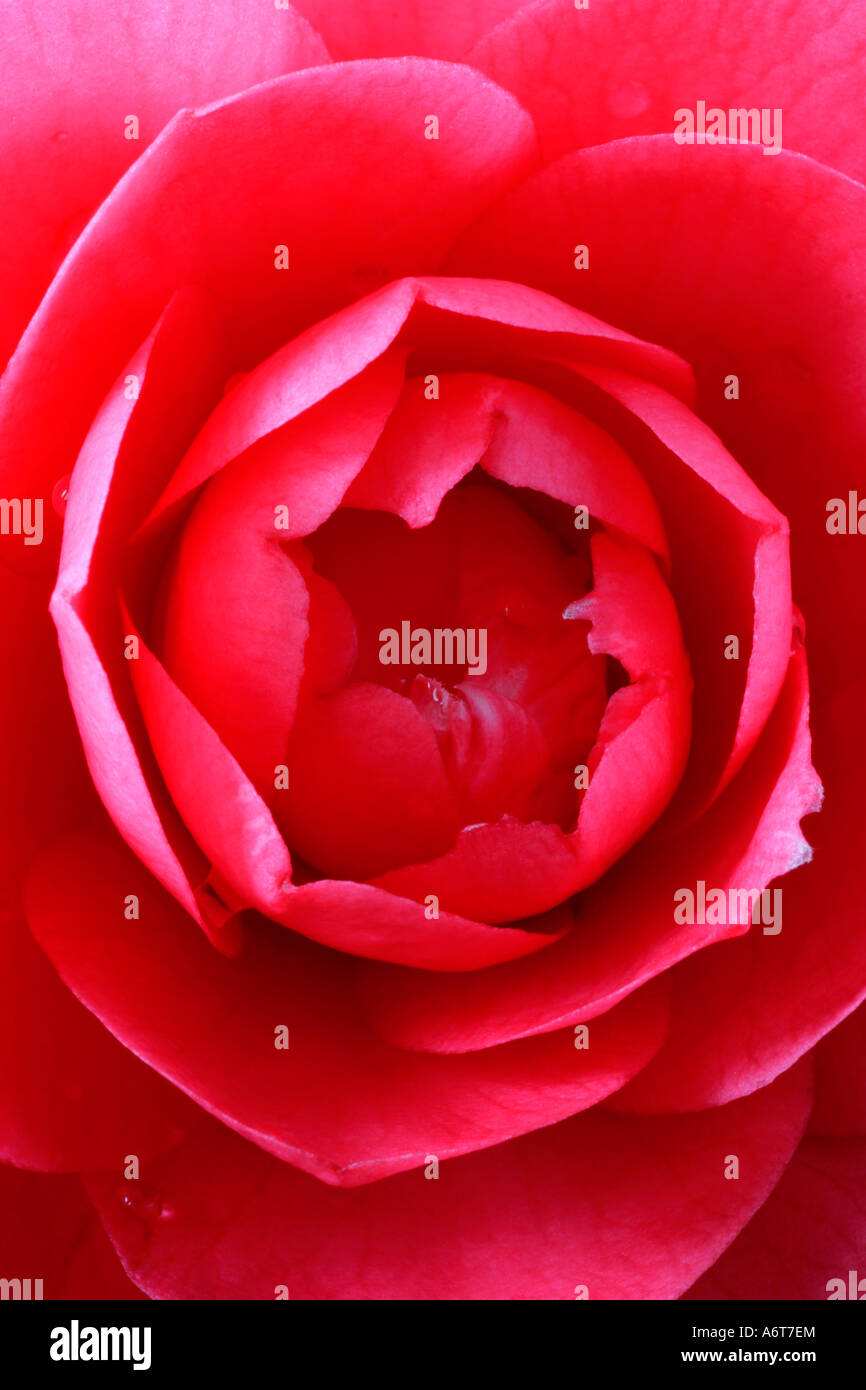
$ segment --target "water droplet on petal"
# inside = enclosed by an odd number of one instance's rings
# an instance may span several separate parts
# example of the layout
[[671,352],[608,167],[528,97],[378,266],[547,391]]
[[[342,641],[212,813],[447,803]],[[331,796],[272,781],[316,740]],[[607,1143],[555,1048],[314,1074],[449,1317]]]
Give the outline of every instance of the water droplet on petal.
[[70,480],[70,475],[66,475],[58,481],[53,490],[51,500],[53,508],[58,516],[64,517],[68,499],[68,491]]
[[124,1184],[120,1191],[121,1204],[129,1213],[144,1221],[153,1222],[174,1213],[166,1208],[157,1190],[138,1179],[131,1179]]

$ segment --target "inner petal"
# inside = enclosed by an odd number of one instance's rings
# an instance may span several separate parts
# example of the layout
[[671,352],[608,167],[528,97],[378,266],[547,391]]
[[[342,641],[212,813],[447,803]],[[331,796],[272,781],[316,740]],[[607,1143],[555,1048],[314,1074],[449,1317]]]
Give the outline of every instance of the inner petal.
[[507,814],[523,819],[537,817],[573,823],[575,814],[574,770],[594,741],[608,695],[608,659],[589,652],[586,640],[589,624],[564,620],[565,609],[588,592],[592,576],[587,558],[529,514],[509,490],[476,473],[447,495],[430,525],[413,530],[392,514],[343,508],[308,541],[317,573],[339,589],[352,611],[358,635],[358,656],[351,680],[386,687],[409,700],[436,737],[462,825],[498,819]]

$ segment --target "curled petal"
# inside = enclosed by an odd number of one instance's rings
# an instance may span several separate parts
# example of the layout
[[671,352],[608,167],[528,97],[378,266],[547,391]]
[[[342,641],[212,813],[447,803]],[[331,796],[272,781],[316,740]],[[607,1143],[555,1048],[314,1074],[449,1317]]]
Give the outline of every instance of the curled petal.
[[124,636],[114,590],[119,577],[118,551],[161,485],[160,468],[170,472],[205,410],[217,399],[226,361],[211,307],[203,296],[190,292],[176,295],[141,350],[106,399],[88,434],[70,488],[63,547],[51,611],[56,625],[69,693],[93,782],[118,829],[161,881],[218,941],[227,914],[203,890],[208,866],[172,806],[147,741],[129,683],[130,665],[124,658]]
[[308,619],[310,565],[290,542],[316,528],[340,502],[348,484],[366,460],[396,400],[403,374],[400,354],[386,354],[318,405],[267,437],[211,480],[183,528],[166,600],[163,646],[165,666],[184,692],[218,732],[264,795],[273,791],[274,765],[283,762],[303,676],[310,625]]

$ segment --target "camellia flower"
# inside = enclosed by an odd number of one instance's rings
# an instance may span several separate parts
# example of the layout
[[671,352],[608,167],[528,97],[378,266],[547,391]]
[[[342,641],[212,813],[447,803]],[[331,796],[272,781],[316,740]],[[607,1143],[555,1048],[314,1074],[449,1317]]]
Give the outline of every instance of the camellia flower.
[[864,149],[855,75],[866,55],[862,8],[852,5],[746,8],[443,0],[434,7],[326,0],[72,4],[8,8],[1,24],[13,68],[4,89],[0,446],[4,796],[0,1114],[0,1279],[39,1279],[44,1297],[195,1299],[612,1299],[845,1298],[864,1251],[866,969],[856,873],[863,855],[863,565]]

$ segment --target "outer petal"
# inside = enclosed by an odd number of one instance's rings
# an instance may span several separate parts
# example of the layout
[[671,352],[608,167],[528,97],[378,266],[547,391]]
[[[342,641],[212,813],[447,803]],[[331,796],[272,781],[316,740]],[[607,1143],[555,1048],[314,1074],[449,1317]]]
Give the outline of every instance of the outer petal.
[[69,707],[43,586],[4,569],[0,624],[0,726],[6,732],[0,744],[0,805],[4,814],[0,848],[0,1054],[5,1058],[0,1074],[0,1159],[29,1167],[68,1169],[120,1162],[128,1141],[142,1153],[152,1153],[180,1137],[187,1106],[183,1099],[124,1049],[70,995],[30,936],[19,909],[20,881],[33,855],[63,829],[99,814]]
[[[115,182],[181,107],[200,105],[296,69],[329,61],[324,44],[294,9],[245,0],[199,6],[175,0],[121,0],[108,9],[97,0],[71,0],[58,9],[45,0],[3,6],[0,40],[5,57],[0,119],[5,134],[0,169],[4,193],[4,219],[0,233],[0,367],[5,362],[69,247]],[[135,139],[124,136],[130,114],[139,122]]]
[[298,0],[296,8],[307,17],[325,39],[336,59],[367,58],[403,54],[460,60],[478,38],[521,7],[528,0],[474,0],[470,6],[462,0],[440,0],[433,8],[421,0],[402,0],[398,6],[390,0],[313,0]]
[[672,131],[678,107],[693,107],[697,99],[722,108],[782,108],[784,144],[863,180],[866,170],[862,146],[862,114],[855,96],[866,74],[866,41],[861,7],[853,0],[829,0],[821,5],[768,3],[734,10],[720,0],[695,5],[685,0],[650,5],[634,0],[576,10],[573,0],[546,0],[526,7],[480,40],[467,59],[517,95],[536,121],[546,161],[581,146],[596,146],[628,136]]
[[809,1128],[810,1134],[829,1136],[852,1134],[866,1136],[866,1005],[861,1004],[822,1039],[815,1050],[815,1100]]
[[[0,906],[17,908],[19,883],[31,856],[62,830],[92,815],[98,808],[77,735],[58,655],[56,636],[48,611],[49,594],[44,584],[14,572],[4,566],[0,570],[0,697],[0,796]],[[0,556],[8,538],[1,537]]]
[[852,817],[848,797],[852,780],[859,786],[866,763],[866,749],[861,714],[866,683],[861,682],[836,699],[817,721],[816,756],[825,784],[825,803],[820,817],[809,826],[815,857],[789,882],[781,882],[782,932],[767,937],[755,927],[744,937],[694,957],[676,970],[676,1016],[668,1051],[653,1064],[622,1103],[630,1108],[670,1111],[719,1103],[763,1085],[811,1047],[866,996],[866,944],[859,926],[859,881],[866,839],[862,817]]
[[[701,1300],[826,1300],[839,1286],[830,1287],[830,1280],[842,1280],[846,1297],[851,1297],[849,1271],[855,1271],[854,1284],[862,1277],[866,1260],[866,1210],[862,1199],[866,1177],[866,1140],[805,1139],[771,1195],[742,1233],[709,1271],[688,1292],[686,1298]],[[866,1285],[853,1295],[862,1299]]]
[[[455,273],[475,274],[479,260],[489,273],[507,276],[522,272],[532,283],[679,351],[695,368],[700,389],[699,414],[713,427],[754,482],[790,521],[794,593],[809,626],[814,691],[831,694],[866,668],[866,605],[838,603],[838,594],[857,592],[863,566],[857,539],[826,533],[827,501],[863,484],[866,443],[866,275],[866,189],[803,158],[784,152],[773,159],[745,146],[678,147],[670,137],[622,141],[561,160],[492,211],[466,241],[473,254],[455,253],[448,267]],[[573,271],[570,250],[577,240],[599,248],[588,272]],[[725,400],[724,383],[730,373],[739,377],[740,400]]]
[[[309,945],[265,922],[250,922],[245,952],[231,961],[213,951],[129,853],[96,836],[63,840],[34,866],[28,906],[32,925],[71,987],[120,1040],[223,1121],[277,1156],[333,1184],[352,1187],[423,1163],[429,1151],[444,1157],[493,1144],[593,1105],[641,1068],[660,1045],[666,1021],[666,987],[653,986],[593,1026],[591,1047],[577,1050],[571,1030],[465,1058],[433,1058],[388,1048],[358,1018],[353,989],[354,963]],[[141,927],[131,932],[122,917],[123,896],[131,890],[141,897]],[[289,1048],[275,1047],[275,1029],[289,1028]],[[64,884],[62,907],[53,900],[52,883]]]
[[[438,1181],[426,1182],[421,1172],[405,1173],[351,1192],[334,1192],[211,1125],[164,1162],[154,1180],[159,1197],[149,1217],[136,1216],[121,1204],[117,1184],[96,1176],[88,1185],[127,1269],[148,1293],[159,1298],[273,1299],[277,1285],[287,1285],[291,1299],[553,1300],[675,1298],[724,1248],[776,1183],[801,1134],[808,1107],[809,1069],[797,1068],[758,1096],[697,1116],[636,1120],[593,1112],[493,1149],[441,1164]],[[740,1155],[740,1181],[724,1180],[725,1155]]]
[[[25,1173],[2,1164],[0,1174],[0,1278],[42,1279],[42,1298],[48,1300],[139,1300],[147,1298],[127,1277],[79,1178]],[[36,1296],[31,1282],[31,1297]]]
[[89,1167],[105,1167],[120,1172],[126,1155],[134,1152],[142,1161],[174,1145],[186,1132],[194,1109],[185,1098],[118,1043],[66,988],[33,940],[20,913],[0,913],[0,1054],[5,1059],[0,1075],[0,1160],[44,1170],[77,1171]]
[[[180,114],[123,179],[79,240],[32,322],[0,384],[3,496],[49,495],[59,474],[67,473],[97,404],[175,289],[189,282],[212,288],[230,323],[230,335],[244,367],[305,326],[385,280],[413,272],[434,271],[457,232],[530,166],[535,153],[532,125],[511,97],[471,70],[418,59],[321,67],[271,82],[213,107]],[[424,119],[431,107],[439,115],[442,139],[424,140]],[[276,269],[275,247],[289,246],[290,270]]]

